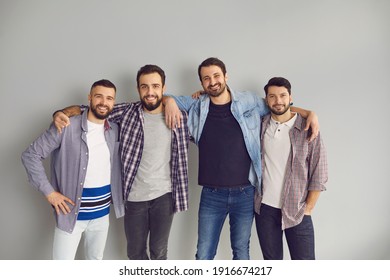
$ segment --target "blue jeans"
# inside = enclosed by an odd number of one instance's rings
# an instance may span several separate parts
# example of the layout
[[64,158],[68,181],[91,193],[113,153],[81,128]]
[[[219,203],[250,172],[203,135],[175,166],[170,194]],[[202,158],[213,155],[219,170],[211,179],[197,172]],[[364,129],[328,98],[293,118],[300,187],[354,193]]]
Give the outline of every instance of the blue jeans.
[[167,252],[169,235],[174,215],[173,209],[172,194],[168,193],[151,201],[133,202],[127,201],[126,204],[124,221],[125,233],[127,241],[127,255],[130,260],[148,260],[149,258],[147,251],[147,241],[149,235],[149,243],[150,259],[155,260],[163,260],[167,259]]
[[[256,225],[257,232],[264,260],[283,260],[283,232],[281,223],[282,219],[281,213],[281,209],[272,207],[265,204],[261,204],[260,213],[255,215]],[[292,260],[315,260],[314,235],[314,230],[311,216],[305,215],[301,223],[291,228],[285,229],[286,240],[289,248],[290,254]]]
[[234,260],[249,260],[249,243],[254,214],[254,187],[250,186],[235,188],[213,188],[204,186],[202,191],[200,203],[198,223],[198,240],[196,258],[198,260],[210,260],[215,257],[220,236],[227,215],[229,215],[230,233],[231,246]]

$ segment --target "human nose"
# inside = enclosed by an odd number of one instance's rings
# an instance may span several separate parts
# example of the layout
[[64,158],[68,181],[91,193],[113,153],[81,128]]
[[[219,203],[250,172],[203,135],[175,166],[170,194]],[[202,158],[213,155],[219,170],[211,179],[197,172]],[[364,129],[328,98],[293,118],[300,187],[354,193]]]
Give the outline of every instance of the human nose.
[[109,103],[109,99],[107,98],[103,98],[102,101],[103,106],[104,105],[108,105]]
[[153,92],[153,88],[148,86],[146,92],[147,94],[151,94]]

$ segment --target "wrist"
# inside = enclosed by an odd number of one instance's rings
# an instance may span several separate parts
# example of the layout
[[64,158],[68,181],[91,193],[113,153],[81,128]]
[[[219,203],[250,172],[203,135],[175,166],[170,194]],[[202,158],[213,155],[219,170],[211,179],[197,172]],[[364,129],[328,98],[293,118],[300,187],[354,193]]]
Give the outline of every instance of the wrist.
[[164,106],[168,105],[173,99],[172,97],[167,96],[163,96],[162,102]]
[[65,112],[61,109],[62,110],[58,110],[53,113],[52,115],[53,119],[57,113],[61,112],[65,114]]

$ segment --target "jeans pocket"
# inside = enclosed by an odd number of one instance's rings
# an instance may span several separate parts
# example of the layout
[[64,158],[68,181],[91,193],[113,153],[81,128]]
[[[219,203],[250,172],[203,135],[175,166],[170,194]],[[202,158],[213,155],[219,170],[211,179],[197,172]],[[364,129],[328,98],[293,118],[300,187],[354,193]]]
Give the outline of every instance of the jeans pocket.
[[254,197],[255,188],[252,185],[251,187],[247,187],[242,190],[242,192],[245,196],[245,197],[253,199]]

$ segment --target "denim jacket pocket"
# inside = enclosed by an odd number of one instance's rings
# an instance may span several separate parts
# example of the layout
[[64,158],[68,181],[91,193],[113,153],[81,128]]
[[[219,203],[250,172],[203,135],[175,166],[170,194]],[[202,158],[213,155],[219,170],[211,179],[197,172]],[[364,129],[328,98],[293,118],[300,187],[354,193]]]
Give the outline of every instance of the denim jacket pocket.
[[260,122],[260,115],[256,112],[255,108],[253,108],[248,110],[243,113],[243,120],[246,124],[248,128],[252,130],[256,128],[256,126],[259,126]]

